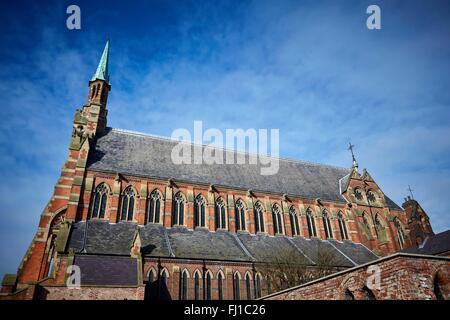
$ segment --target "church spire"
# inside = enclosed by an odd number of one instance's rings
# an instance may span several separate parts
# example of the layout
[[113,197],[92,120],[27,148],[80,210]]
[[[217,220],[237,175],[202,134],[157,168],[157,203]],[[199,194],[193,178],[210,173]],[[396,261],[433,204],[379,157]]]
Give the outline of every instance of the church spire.
[[108,39],[104,48],[102,55],[95,73],[92,78],[91,81],[99,80],[103,80],[107,82],[109,85],[109,73],[108,69],[109,51],[109,39]]
[[107,119],[107,104],[108,94],[111,88],[109,81],[108,61],[109,59],[109,39],[105,46],[99,63],[95,73],[92,78],[89,82],[89,89],[87,102],[87,106],[90,107],[90,111],[91,115],[96,114],[98,117],[96,121],[96,127],[99,129],[96,131],[101,131],[106,127]]

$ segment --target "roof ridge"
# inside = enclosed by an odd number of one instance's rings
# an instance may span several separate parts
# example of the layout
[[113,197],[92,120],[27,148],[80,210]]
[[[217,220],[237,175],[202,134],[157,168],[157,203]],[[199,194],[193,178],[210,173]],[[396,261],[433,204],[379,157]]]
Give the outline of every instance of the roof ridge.
[[304,256],[314,265],[316,265],[316,262],[313,261],[299,246],[288,236],[284,236],[285,239],[291,244]]
[[341,250],[334,245],[331,241],[327,240],[324,241],[327,241],[330,245],[331,243],[331,246],[335,248],[335,250],[342,254],[342,255],[352,263],[355,265],[353,266],[357,266],[358,264],[346,254]]
[[244,252],[252,261],[258,261],[255,258],[245,246],[242,241],[241,241],[236,233],[231,233],[229,232],[234,240],[236,241],[238,245]]
[[149,137],[161,140],[176,142],[182,142],[190,144],[196,146],[200,146],[210,148],[221,149],[225,151],[233,152],[237,154],[242,154],[252,156],[263,156],[268,158],[281,160],[291,162],[323,167],[327,167],[344,171],[349,172],[351,168],[342,167],[334,165],[320,163],[311,161],[303,160],[281,157],[276,157],[257,153],[253,153],[236,150],[230,149],[223,147],[217,147],[209,145],[202,144],[191,141],[181,141],[174,139],[170,137],[152,134],[134,131],[125,129],[115,128],[109,128],[112,130],[110,131],[126,134],[143,137]]

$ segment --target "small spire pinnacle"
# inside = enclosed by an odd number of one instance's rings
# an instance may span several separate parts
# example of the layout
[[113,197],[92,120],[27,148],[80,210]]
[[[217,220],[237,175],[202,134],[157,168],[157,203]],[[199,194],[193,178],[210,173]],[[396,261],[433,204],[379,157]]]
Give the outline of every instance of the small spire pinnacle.
[[350,143],[352,142],[349,142],[349,145],[348,150],[352,151],[351,152],[352,158],[353,163],[352,161],[352,168],[357,170],[358,168],[358,164],[355,157],[353,150],[353,149],[355,146]]
[[109,51],[109,39],[108,39],[105,46],[99,63],[95,73],[92,78],[91,81],[98,80],[103,80],[107,82],[109,85],[109,73],[108,69]]

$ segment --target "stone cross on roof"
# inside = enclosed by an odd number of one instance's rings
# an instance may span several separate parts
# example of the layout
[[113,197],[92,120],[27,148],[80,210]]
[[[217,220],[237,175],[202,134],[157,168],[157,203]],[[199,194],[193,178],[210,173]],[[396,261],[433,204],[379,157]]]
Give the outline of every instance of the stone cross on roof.
[[411,196],[411,199],[414,199],[413,192],[412,194],[413,189],[411,189],[410,185],[408,185],[408,189],[406,189],[410,192]]
[[349,145],[348,150],[352,151],[351,152],[353,164],[352,165],[353,168],[358,168],[358,166],[353,150],[353,148],[356,146],[350,143],[352,142],[349,142]]

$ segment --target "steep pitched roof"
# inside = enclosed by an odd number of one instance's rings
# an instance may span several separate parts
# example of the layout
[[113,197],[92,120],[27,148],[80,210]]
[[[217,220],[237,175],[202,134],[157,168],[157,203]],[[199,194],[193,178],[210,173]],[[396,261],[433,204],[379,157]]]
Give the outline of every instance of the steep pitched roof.
[[[74,223],[70,237],[68,248],[74,249],[75,253],[93,255],[107,255],[130,256],[131,249],[136,230],[138,230],[142,241],[141,252],[145,257],[170,257],[190,259],[226,260],[249,262],[266,262],[278,252],[291,252],[297,254],[312,264],[320,263],[318,255],[321,251],[334,256],[333,260],[336,266],[347,267],[377,259],[366,247],[346,241],[342,243],[335,241],[333,246],[330,241],[317,239],[310,240],[300,237],[257,235],[239,232],[237,235],[226,231],[219,231],[213,232],[203,229],[190,230],[184,227],[167,228],[158,224],[149,224],[141,226],[128,222],[120,222],[116,224],[112,224],[107,221],[89,220]],[[326,252],[318,249],[327,248]]]
[[449,230],[433,235],[427,237],[422,245],[418,247],[406,249],[402,252],[413,253],[428,255],[436,255],[445,253],[450,251],[450,230]]
[[[247,164],[201,164],[185,164],[179,165],[172,163],[171,154],[173,148],[178,142],[174,140],[147,135],[131,133],[115,129],[108,129],[105,134],[97,138],[95,150],[88,159],[88,168],[94,170],[112,172],[163,179],[173,178],[177,180],[195,183],[212,184],[220,186],[281,194],[311,198],[319,198],[330,201],[345,202],[339,191],[339,180],[349,173],[349,169],[331,166],[284,159],[279,159],[279,172],[274,175],[261,175],[260,167],[267,167],[258,162],[258,164],[248,164],[249,154],[245,154]],[[222,152],[225,160],[227,154],[236,157],[236,152],[217,148],[215,152]],[[192,145],[196,148],[205,148],[205,146]]]

